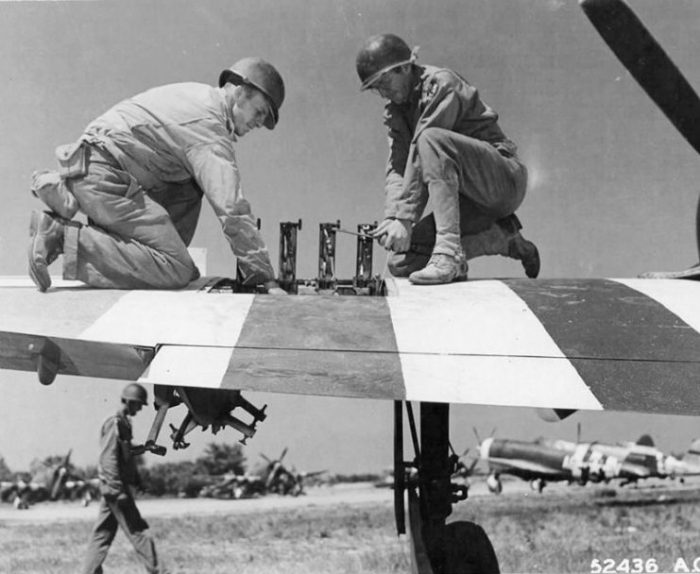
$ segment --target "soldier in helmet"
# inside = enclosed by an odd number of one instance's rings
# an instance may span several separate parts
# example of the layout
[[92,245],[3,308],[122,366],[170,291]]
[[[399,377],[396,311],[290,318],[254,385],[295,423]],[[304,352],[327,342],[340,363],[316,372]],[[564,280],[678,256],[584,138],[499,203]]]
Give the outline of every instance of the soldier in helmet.
[[[440,284],[467,278],[467,260],[478,256],[498,254],[520,260],[528,277],[537,277],[540,266],[538,250],[533,243],[524,239],[520,232],[521,225],[514,213],[524,199],[528,171],[518,158],[515,144],[507,138],[499,126],[497,114],[481,100],[477,90],[451,69],[416,64],[417,49],[411,50],[401,38],[391,34],[370,36],[357,55],[356,66],[363,90],[373,90],[387,101],[383,120],[388,127],[390,148],[385,187],[386,197],[384,219],[375,230],[375,236],[385,248],[393,252],[389,261],[389,270],[396,276],[408,277],[414,284]],[[429,197],[432,205],[432,214],[421,219]]]
[[135,504],[133,489],[138,485],[138,474],[134,458],[135,454],[139,454],[132,445],[132,429],[130,418],[137,414],[147,402],[147,390],[137,383],[131,383],[124,388],[121,397],[121,407],[116,414],[107,418],[102,426],[100,437],[100,453],[98,469],[102,498],[97,520],[93,529],[83,570],[84,574],[98,574],[102,572],[102,564],[120,526],[134,547],[139,558],[149,573],[161,573],[166,572],[159,563],[153,540],[147,532],[148,524],[141,516]]
[[[191,82],[160,86],[122,101],[89,124],[77,143],[57,148],[59,171],[34,172],[32,190],[51,210],[32,213],[30,231],[29,274],[40,290],[45,292],[51,285],[48,267],[60,254],[64,255],[63,276],[100,288],[181,288],[200,275],[187,250],[197,224],[203,195],[209,201],[235,256],[243,283],[251,285],[264,284],[271,293],[284,294],[275,282],[268,251],[256,227],[248,201],[244,198],[234,149],[238,139],[257,127],[275,128],[285,93],[282,77],[271,64],[259,58],[243,58],[221,73],[217,86]],[[72,219],[78,211],[88,218],[85,226]]]

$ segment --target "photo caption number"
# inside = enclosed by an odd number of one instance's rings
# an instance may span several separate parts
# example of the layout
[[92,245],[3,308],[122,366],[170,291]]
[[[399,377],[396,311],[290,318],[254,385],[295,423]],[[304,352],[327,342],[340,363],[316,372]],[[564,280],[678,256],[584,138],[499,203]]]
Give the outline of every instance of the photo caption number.
[[617,560],[611,559],[599,559],[595,558],[591,561],[590,574],[656,574],[660,571],[656,560],[652,558],[646,560],[639,558]]

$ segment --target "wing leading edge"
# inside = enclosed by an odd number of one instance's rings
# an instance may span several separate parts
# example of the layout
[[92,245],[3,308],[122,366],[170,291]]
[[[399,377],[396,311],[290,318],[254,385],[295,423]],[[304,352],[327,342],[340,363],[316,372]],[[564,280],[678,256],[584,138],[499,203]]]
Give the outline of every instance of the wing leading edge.
[[700,308],[697,283],[686,280],[480,280],[435,287],[416,286],[395,279],[390,297],[353,297],[237,295],[195,292],[119,291],[64,289],[44,294],[25,288],[0,288],[0,369],[36,371],[38,351],[50,343],[61,349],[58,373],[186,386],[349,397],[591,410],[601,409],[700,415],[700,395],[694,386],[700,378]]

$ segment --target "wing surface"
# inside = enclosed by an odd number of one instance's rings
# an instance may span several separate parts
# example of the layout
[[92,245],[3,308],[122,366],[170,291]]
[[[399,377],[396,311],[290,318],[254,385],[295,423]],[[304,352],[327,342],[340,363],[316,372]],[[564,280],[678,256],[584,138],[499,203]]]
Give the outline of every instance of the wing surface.
[[388,297],[271,296],[180,291],[123,291],[59,288],[44,294],[24,287],[0,287],[0,369],[34,370],[43,348],[60,349],[60,373],[188,386],[349,397],[592,410],[601,409],[700,415],[700,284],[690,281],[654,279],[550,279],[546,280],[478,280],[434,287],[412,286],[407,281],[394,280]]

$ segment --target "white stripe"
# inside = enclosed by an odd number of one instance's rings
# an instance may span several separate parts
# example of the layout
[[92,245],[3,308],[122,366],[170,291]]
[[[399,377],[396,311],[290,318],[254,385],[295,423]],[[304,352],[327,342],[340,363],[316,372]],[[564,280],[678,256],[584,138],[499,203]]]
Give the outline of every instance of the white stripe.
[[657,301],[697,331],[700,332],[700,283],[694,280],[674,279],[612,279],[625,285]]
[[415,400],[499,405],[602,410],[601,405],[536,317],[519,297],[500,281],[472,281],[432,287],[414,286],[400,279],[397,283],[399,296],[387,297],[399,351],[408,400]]
[[224,347],[199,347],[177,346],[165,346],[160,349],[151,363],[139,380],[144,383],[163,384],[179,386],[192,386],[208,388],[219,388],[228,367],[233,349]]
[[237,341],[255,295],[238,295],[191,292],[145,291],[134,291],[125,295],[113,306],[81,334],[80,338],[98,341],[113,342],[150,346],[165,344],[221,346],[233,347]]
[[406,390],[407,400],[419,401],[461,403],[503,406],[522,406],[540,408],[558,408],[592,410],[602,410],[602,406],[566,358],[480,357],[407,355],[400,356]]

